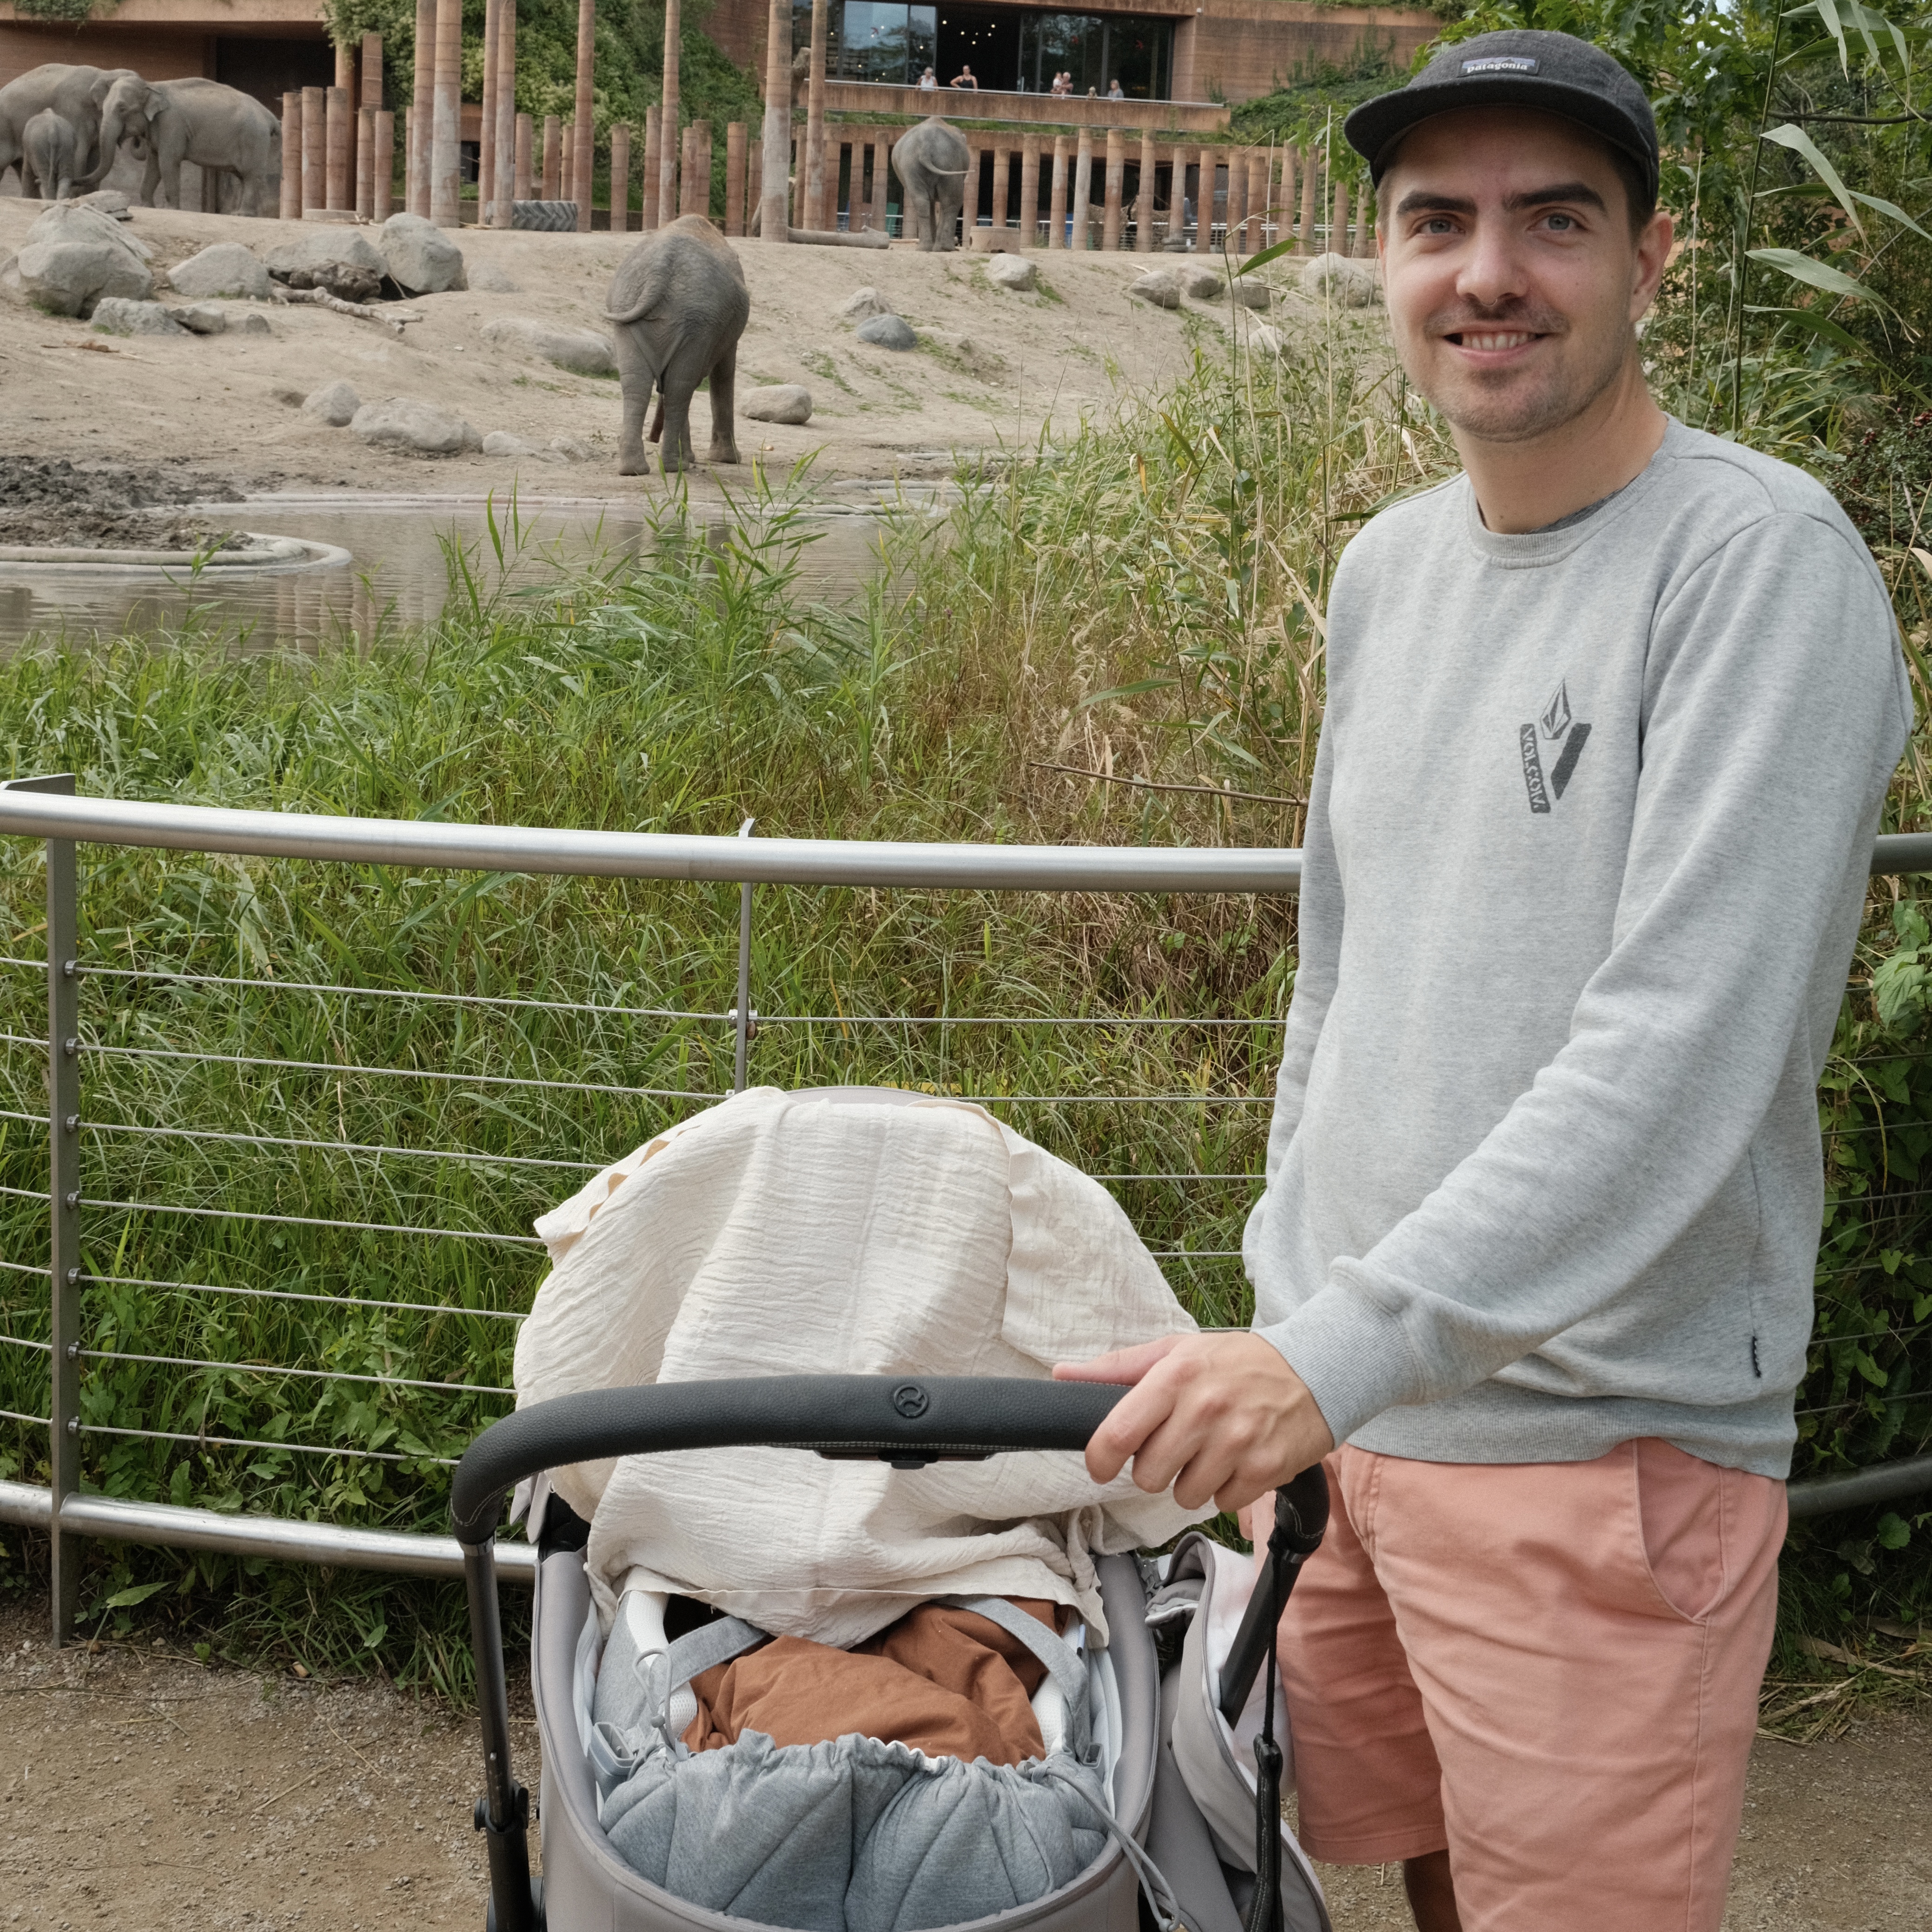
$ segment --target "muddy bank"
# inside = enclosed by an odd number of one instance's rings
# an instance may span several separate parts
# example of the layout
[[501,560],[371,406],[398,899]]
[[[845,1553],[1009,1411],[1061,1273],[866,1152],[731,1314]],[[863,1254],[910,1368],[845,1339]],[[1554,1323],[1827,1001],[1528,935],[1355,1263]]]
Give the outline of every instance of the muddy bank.
[[[141,464],[125,463],[76,464],[66,459],[16,454],[0,457],[0,545],[93,546],[152,549],[194,549],[224,544],[242,522],[240,505],[250,488],[273,488],[276,476],[248,477],[201,468],[182,460]],[[233,517],[205,511],[184,514],[177,506],[236,504]]]

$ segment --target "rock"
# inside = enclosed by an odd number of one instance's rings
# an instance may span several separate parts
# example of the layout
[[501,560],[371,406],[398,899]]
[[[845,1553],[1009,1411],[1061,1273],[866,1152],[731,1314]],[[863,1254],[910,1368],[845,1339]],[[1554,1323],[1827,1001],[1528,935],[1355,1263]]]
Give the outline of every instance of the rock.
[[1182,287],[1180,274],[1174,269],[1160,269],[1143,273],[1126,291],[1128,296],[1169,310],[1180,308]]
[[808,423],[812,413],[812,400],[808,389],[801,385],[784,384],[756,387],[746,391],[739,401],[738,412],[748,420],[796,426]]
[[267,317],[256,310],[249,310],[230,313],[229,326],[230,332],[268,337],[273,333]]
[[590,460],[592,453],[589,446],[578,439],[556,438],[547,446],[536,444],[507,431],[493,431],[484,438],[482,447],[484,455],[518,460],[532,460],[550,463],[579,463]]
[[481,332],[484,340],[494,346],[520,350],[576,373],[592,376],[615,375],[616,367],[612,345],[604,336],[592,332],[562,328],[532,318],[506,316],[495,318],[484,324]]
[[194,334],[206,336],[225,333],[228,326],[227,310],[216,304],[202,303],[168,309],[167,313],[182,327]]
[[188,334],[162,304],[157,302],[109,296],[98,301],[92,317],[94,328],[100,332],[118,335],[185,335]]
[[894,314],[890,304],[875,287],[866,286],[857,290],[842,304],[836,314],[838,320],[849,325],[856,325],[874,317]]
[[995,286],[1015,292],[1028,292],[1036,288],[1038,278],[1035,265],[1022,255],[999,253],[988,258],[986,271],[986,281]]
[[1301,270],[1301,286],[1305,294],[1319,298],[1337,299],[1349,306],[1367,306],[1379,298],[1379,284],[1374,268],[1367,262],[1326,252],[1310,260]]
[[303,412],[332,428],[349,426],[362,406],[360,397],[348,381],[338,380],[313,392],[302,401]]
[[319,288],[343,301],[360,304],[372,302],[380,296],[384,278],[381,272],[358,266],[337,263],[322,265],[313,270],[299,269],[290,272],[286,280],[290,289],[300,290]]
[[1265,313],[1271,305],[1271,295],[1268,286],[1258,278],[1244,276],[1234,279],[1232,283],[1233,292],[1238,302],[1252,310]]
[[1251,354],[1277,358],[1283,353],[1285,339],[1279,331],[1268,325],[1261,325],[1251,328],[1246,338]]
[[1186,295],[1196,299],[1212,301],[1220,299],[1226,292],[1226,284],[1220,270],[1200,265],[1192,265],[1178,271]]
[[370,270],[379,278],[388,272],[384,258],[359,230],[353,227],[316,226],[268,250],[261,259],[272,277],[289,281],[297,272],[315,272],[338,266]]
[[132,220],[130,196],[121,190],[101,189],[77,198],[76,205],[94,209],[118,221],[126,222]]
[[69,202],[54,203],[33,223],[20,250],[0,266],[0,292],[53,315],[87,316],[102,297],[146,301],[154,286],[146,245],[101,211]]
[[468,286],[473,291],[508,293],[521,292],[521,286],[504,271],[493,265],[484,264],[468,272]]
[[909,350],[916,347],[919,338],[910,326],[899,316],[889,312],[874,316],[862,323],[856,332],[858,340],[891,350]]
[[173,289],[193,302],[221,296],[268,299],[272,285],[268,272],[250,250],[237,242],[222,242],[207,247],[169,271],[168,279]]
[[417,398],[393,397],[363,404],[354,414],[349,427],[371,446],[401,453],[427,456],[447,456],[482,448],[482,439],[467,422]]
[[273,399],[288,406],[300,407],[305,400],[303,392],[299,388],[285,384],[277,384],[272,388],[269,392]]
[[460,290],[467,287],[461,250],[443,230],[421,216],[400,212],[389,217],[380,231],[380,244],[388,273],[406,293],[416,295]]
[[558,437],[553,440],[549,448],[566,461],[580,463],[590,460],[593,453],[590,445],[579,438]]

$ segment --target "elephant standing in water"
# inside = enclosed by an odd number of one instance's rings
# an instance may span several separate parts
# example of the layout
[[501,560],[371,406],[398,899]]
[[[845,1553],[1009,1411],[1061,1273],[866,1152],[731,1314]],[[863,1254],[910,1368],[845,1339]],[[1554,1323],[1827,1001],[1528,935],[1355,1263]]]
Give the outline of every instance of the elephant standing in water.
[[[120,141],[143,135],[148,142],[148,159],[142,199],[147,205],[180,207],[180,167],[187,160],[207,172],[232,174],[240,184],[236,212],[247,215],[273,215],[278,212],[282,160],[280,123],[274,115],[252,97],[220,83],[196,77],[153,84],[129,74],[110,88],[100,113],[100,158],[85,184],[92,187],[109,171]],[[157,189],[165,194],[165,202],[157,201]]]
[[644,419],[655,387],[659,407],[649,440],[662,442],[662,467],[667,476],[695,461],[688,425],[692,401],[699,381],[709,378],[712,430],[708,464],[736,464],[740,460],[734,429],[736,354],[750,311],[749,294],[736,254],[707,218],[684,215],[638,244],[620,263],[612,282],[605,319],[616,326],[615,352],[620,373],[622,410],[618,467],[620,475],[644,474],[649,467],[643,434]]
[[[28,123],[43,112],[52,110],[74,130],[76,146],[75,169],[84,171],[94,156],[105,98],[118,81],[140,80],[132,70],[104,70],[92,66],[49,63],[29,70],[0,89],[0,174],[22,162],[24,132]],[[106,150],[106,164],[86,182],[94,186],[112,165],[112,145]]]
[[951,251],[957,247],[954,226],[962,214],[965,178],[971,157],[964,137],[942,118],[934,116],[911,129],[891,147],[890,166],[903,186],[904,204],[922,252]]

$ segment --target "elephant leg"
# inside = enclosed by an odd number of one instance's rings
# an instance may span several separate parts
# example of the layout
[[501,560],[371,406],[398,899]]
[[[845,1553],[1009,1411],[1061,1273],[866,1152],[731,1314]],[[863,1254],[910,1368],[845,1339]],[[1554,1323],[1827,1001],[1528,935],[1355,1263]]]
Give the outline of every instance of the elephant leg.
[[618,473],[626,476],[647,473],[649,466],[643,439],[644,420],[650,400],[652,383],[648,371],[634,373],[626,368],[621,378],[622,412],[618,466]]
[[662,392],[662,412],[664,433],[662,456],[662,471],[666,476],[694,466],[695,459],[689,435],[690,406],[694,385],[680,383]]
[[706,461],[712,464],[737,464],[741,459],[735,440],[735,369],[736,343],[734,339],[713,365],[709,376],[712,439]]
[[178,164],[170,176],[167,184],[168,199],[164,204],[156,199],[162,187],[164,170],[157,145],[151,142],[140,194],[142,203],[150,207],[164,206],[172,207],[178,205]]

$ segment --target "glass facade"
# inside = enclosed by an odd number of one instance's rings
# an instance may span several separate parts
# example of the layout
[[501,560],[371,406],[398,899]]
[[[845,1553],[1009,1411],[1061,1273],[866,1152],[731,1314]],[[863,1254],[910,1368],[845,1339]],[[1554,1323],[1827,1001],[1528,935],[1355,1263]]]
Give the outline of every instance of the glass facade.
[[[1173,25],[1170,20],[1139,16],[1053,12],[1016,7],[907,4],[896,0],[830,0],[826,71],[838,77],[890,84],[916,85],[925,67],[932,66],[942,92],[955,75],[969,68],[983,89],[1048,93],[1057,73],[1069,72],[1075,94],[1106,96],[1116,80],[1127,98],[1168,99],[1172,86]],[[809,47],[811,28],[810,0],[794,0],[794,50]]]

